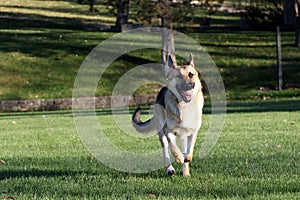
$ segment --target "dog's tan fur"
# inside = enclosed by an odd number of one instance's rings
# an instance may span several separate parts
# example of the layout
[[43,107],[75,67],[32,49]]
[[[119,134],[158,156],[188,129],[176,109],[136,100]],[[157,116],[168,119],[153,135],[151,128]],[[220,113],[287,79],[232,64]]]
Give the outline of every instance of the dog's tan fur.
[[[159,93],[156,100],[156,104],[153,109],[153,117],[145,122],[140,121],[141,108],[137,108],[132,117],[132,121],[133,125],[137,131],[145,133],[152,131],[157,131],[163,148],[163,158],[166,169],[166,173],[170,175],[174,175],[175,171],[172,165],[168,150],[169,147],[176,161],[182,164],[183,176],[190,176],[189,169],[189,164],[192,160],[194,147],[198,132],[201,126],[202,120],[202,112],[204,101],[202,91],[202,86],[196,68],[195,70],[192,54],[187,65],[179,66],[174,62],[174,58],[169,54],[167,57],[165,64],[165,74],[168,81],[167,87],[163,87]],[[176,143],[176,137],[179,138],[181,150],[180,151]]]

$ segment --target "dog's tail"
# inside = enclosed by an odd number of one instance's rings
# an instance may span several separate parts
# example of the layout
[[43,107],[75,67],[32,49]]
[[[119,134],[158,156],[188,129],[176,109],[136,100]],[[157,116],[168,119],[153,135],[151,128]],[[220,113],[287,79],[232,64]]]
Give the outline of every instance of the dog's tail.
[[156,131],[157,127],[156,126],[155,121],[153,117],[144,122],[142,122],[140,118],[141,113],[141,109],[139,106],[135,111],[132,116],[132,122],[133,126],[138,132],[143,133],[147,133],[151,132]]

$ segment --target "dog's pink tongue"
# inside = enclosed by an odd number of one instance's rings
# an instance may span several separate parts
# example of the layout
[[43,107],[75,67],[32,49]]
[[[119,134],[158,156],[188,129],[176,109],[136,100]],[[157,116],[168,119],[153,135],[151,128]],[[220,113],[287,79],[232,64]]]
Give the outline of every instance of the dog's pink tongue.
[[186,100],[190,101],[191,99],[192,94],[192,90],[187,90],[189,91],[183,91],[184,97],[185,95]]

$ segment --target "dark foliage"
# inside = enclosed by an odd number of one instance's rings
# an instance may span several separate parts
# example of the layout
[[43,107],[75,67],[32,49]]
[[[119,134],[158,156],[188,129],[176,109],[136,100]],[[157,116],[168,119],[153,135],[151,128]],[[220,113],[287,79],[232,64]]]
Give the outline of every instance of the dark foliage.
[[279,26],[283,24],[283,10],[282,3],[279,1],[267,1],[269,2],[261,3],[256,3],[245,7],[245,12],[241,13],[243,19],[244,18],[249,26],[249,28],[259,30],[266,30],[273,29],[277,26]]

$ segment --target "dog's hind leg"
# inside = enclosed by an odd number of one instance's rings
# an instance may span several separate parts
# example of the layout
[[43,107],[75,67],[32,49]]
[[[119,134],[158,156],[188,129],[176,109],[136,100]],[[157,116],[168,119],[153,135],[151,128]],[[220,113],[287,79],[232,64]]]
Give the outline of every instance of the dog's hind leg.
[[159,138],[163,148],[163,159],[166,170],[166,174],[172,176],[175,174],[175,170],[172,165],[171,162],[170,156],[168,150],[169,144],[168,140],[166,136],[163,132],[164,131],[160,131],[159,134]]

